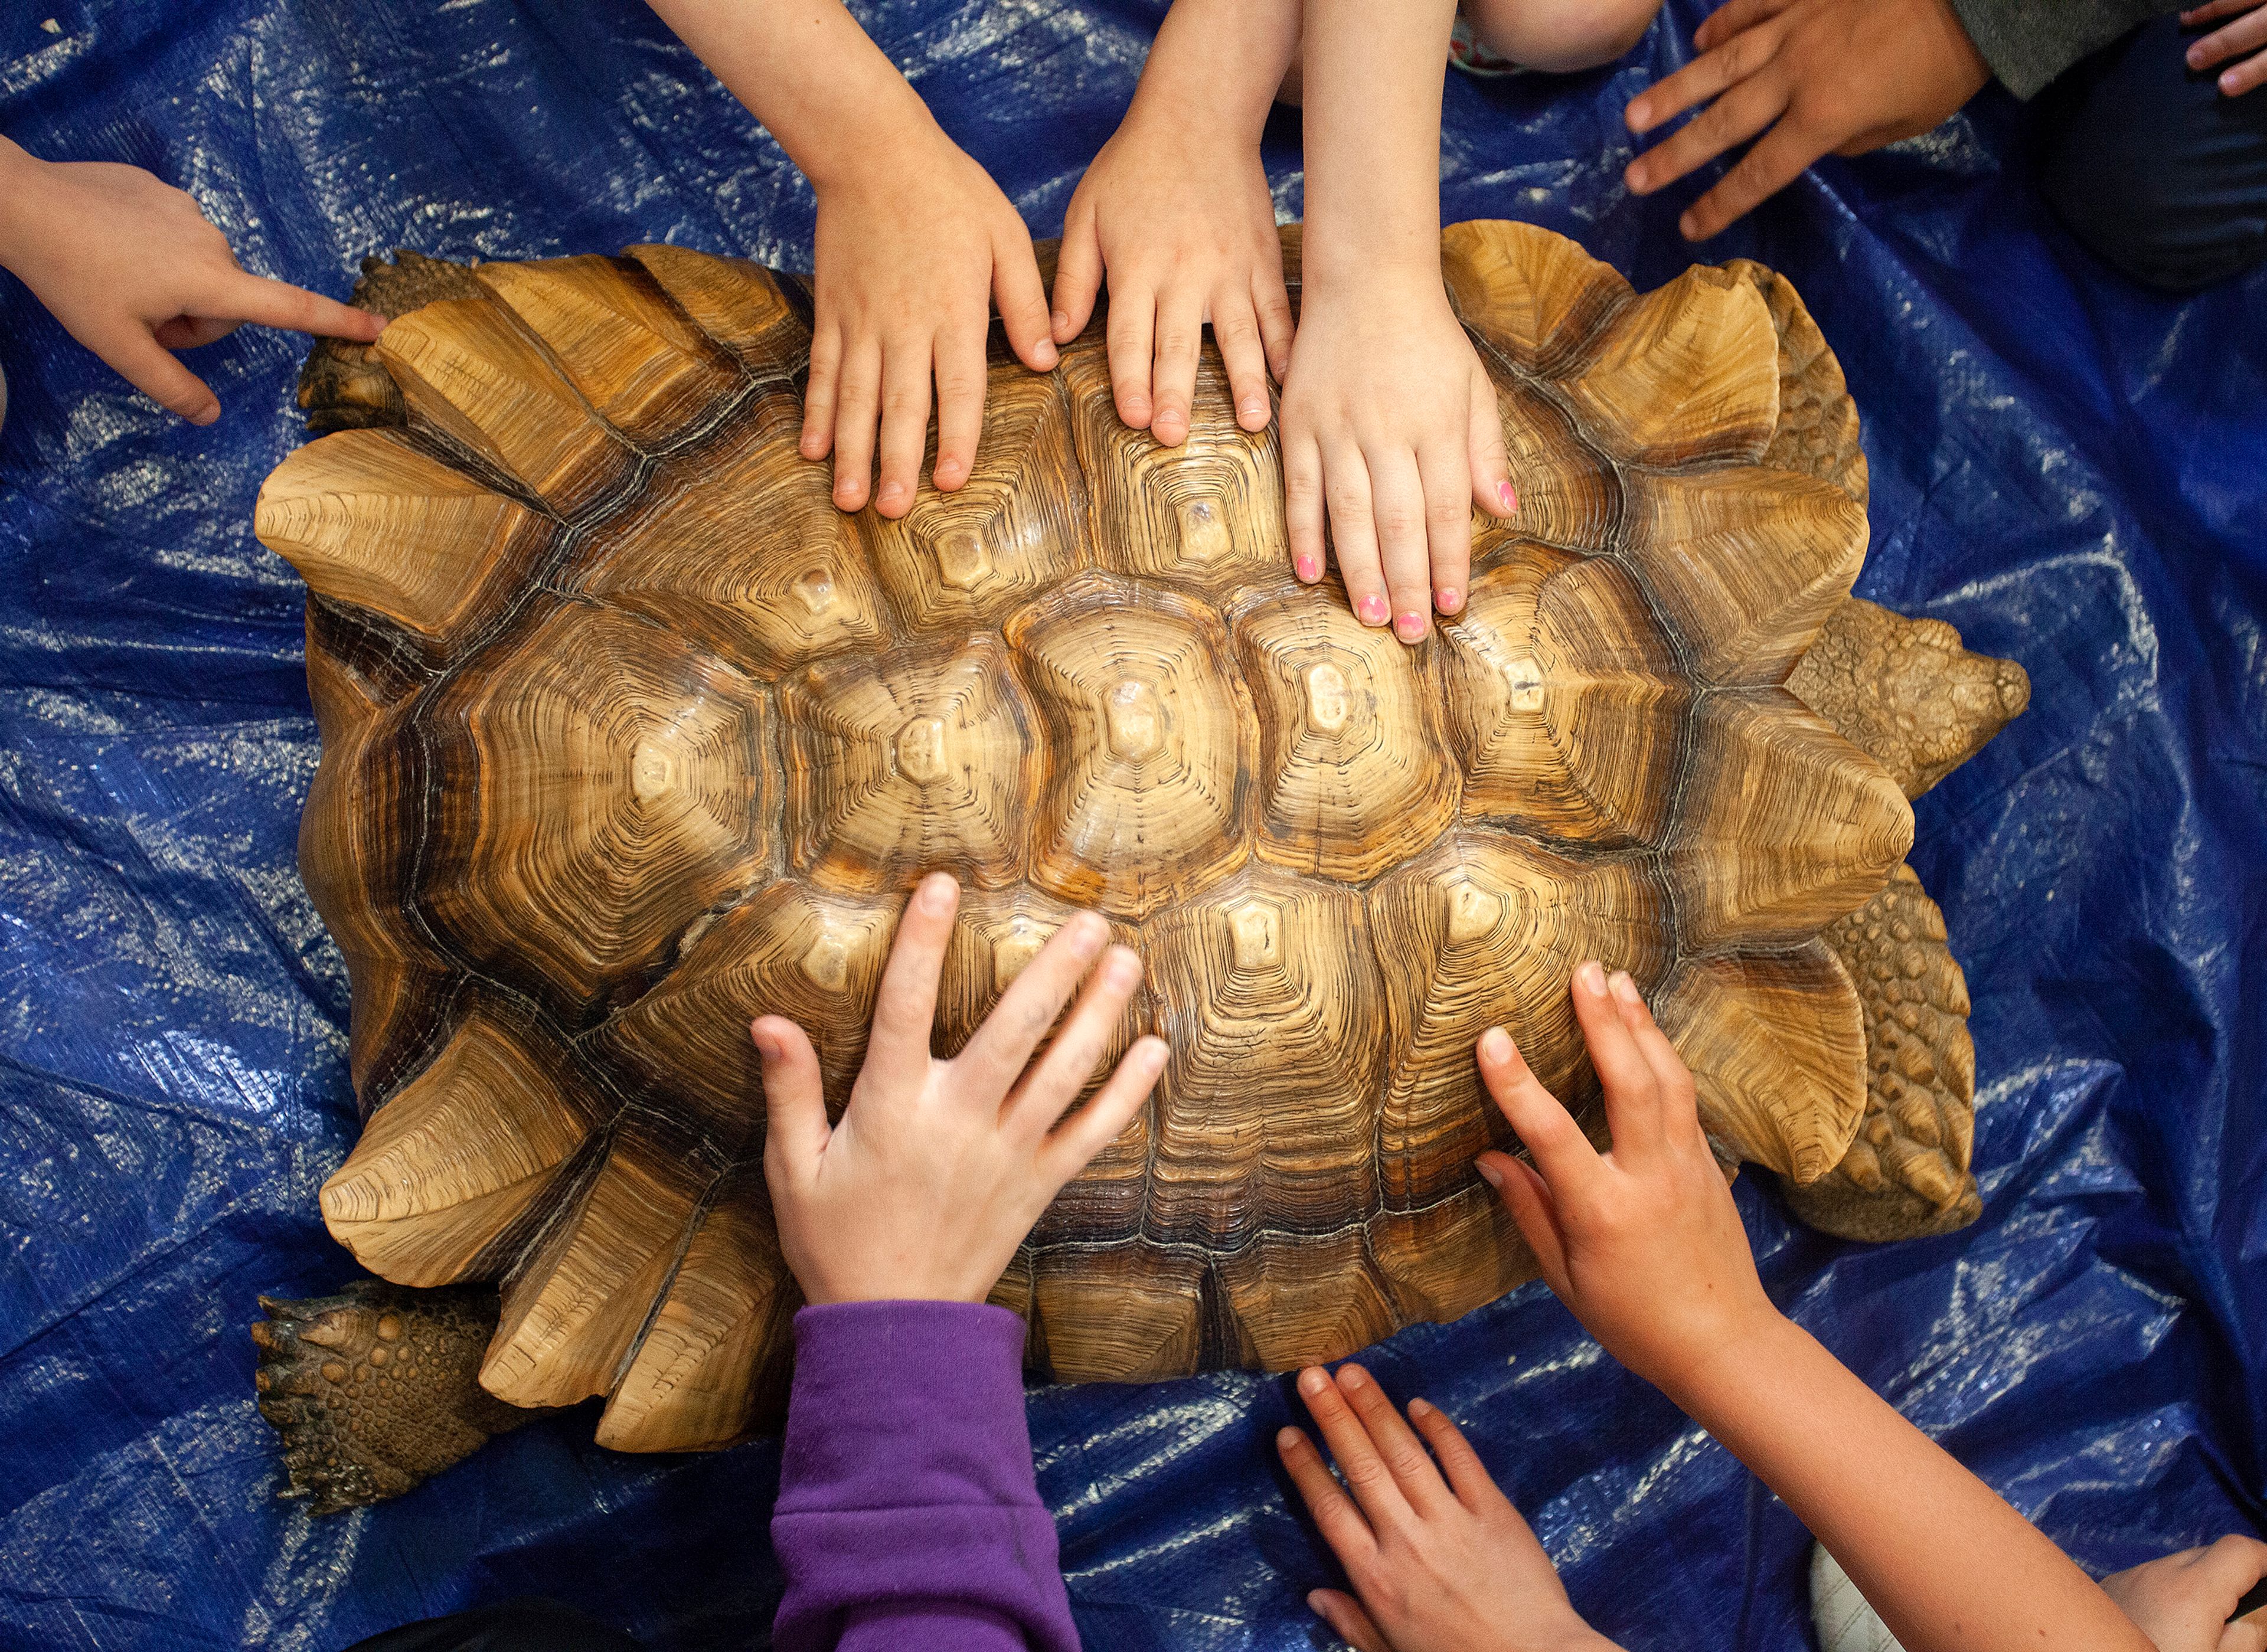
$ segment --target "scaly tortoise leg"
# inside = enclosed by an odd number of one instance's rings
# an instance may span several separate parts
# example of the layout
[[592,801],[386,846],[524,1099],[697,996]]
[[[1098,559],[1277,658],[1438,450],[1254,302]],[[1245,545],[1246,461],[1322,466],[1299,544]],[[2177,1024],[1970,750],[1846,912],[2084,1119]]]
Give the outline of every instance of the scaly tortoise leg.
[[[1837,1167],[1807,1186],[1783,1183],[1791,1208],[1810,1225],[1841,1237],[1882,1241],[1949,1232],[1976,1219],[1982,1207],[1970,1165],[1973,1135],[1974,1059],[1964,976],[1948,947],[1942,914],[1906,866],[1867,905],[1823,932],[1857,987],[1867,1024],[1868,1097],[1858,1135]],[[1834,611],[1786,686],[1897,778],[1909,797],[1918,797],[1985,743],[2029,703],[2029,681],[2020,664],[1965,650],[1955,630],[1938,619],[1911,619],[1853,597]]]
[[1807,1185],[1782,1182],[1791,1209],[1809,1225],[1845,1239],[1884,1240],[1941,1233],[1966,1225],[1981,1213],[1980,1199],[1970,1167],[1973,1131],[1974,1056],[1966,1020],[1970,1002],[1962,970],[1947,947],[1942,916],[1909,866],[1901,866],[1869,904],[1831,925],[1822,937],[1840,959],[1858,989],[1866,1022],[1868,1094],[1860,1132],[1836,1168]]
[[403,1495],[500,1434],[541,1414],[497,1401],[478,1385],[478,1371],[498,1318],[497,1294],[488,1286],[414,1290],[364,1277],[347,1284],[337,1295],[298,1301],[260,1298],[268,1319],[249,1327],[260,1351],[255,1383],[260,1413],[281,1435],[290,1484],[282,1495],[307,1498],[312,1513],[331,1513]]
[[[398,386],[380,363],[372,345],[323,337],[317,340],[302,369],[297,384],[297,403],[307,414],[310,434],[319,435],[342,429],[404,425],[408,416]],[[400,249],[391,262],[377,254],[364,258],[349,303],[392,321],[427,303],[450,298],[475,298],[484,296],[466,266]]]

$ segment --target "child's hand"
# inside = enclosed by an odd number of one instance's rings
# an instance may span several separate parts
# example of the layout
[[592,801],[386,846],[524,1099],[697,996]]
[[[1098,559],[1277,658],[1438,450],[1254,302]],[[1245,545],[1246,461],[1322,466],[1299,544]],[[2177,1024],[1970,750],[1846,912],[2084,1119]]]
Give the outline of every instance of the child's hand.
[[1482,1079],[1532,1156],[1532,1166],[1499,1151],[1483,1154],[1477,1166],[1498,1189],[1552,1290],[1603,1347],[1624,1364],[1674,1396],[1697,1371],[1784,1323],[1761,1287],[1742,1220],[1698,1119],[1692,1077],[1654,1020],[1626,972],[1608,977],[1595,961],[1577,969],[1571,989],[1574,1009],[1603,1090],[1612,1148],[1596,1153],[1568,1111],[1541,1085],[1500,1027],[1482,1034],[1477,1048]]
[[210,424],[221,411],[214,392],[170,353],[213,342],[245,322],[367,342],[384,328],[383,318],[291,285],[246,273],[193,197],[137,167],[111,163],[48,163],[0,139],[0,265],[14,273],[76,340],[158,404],[197,425]]
[[1204,324],[1210,323],[1229,380],[1239,426],[1249,432],[1264,429],[1270,419],[1269,374],[1280,379],[1290,360],[1293,327],[1273,202],[1256,144],[1211,125],[1208,109],[1142,104],[1136,106],[1086,172],[1068,207],[1053,294],[1053,339],[1066,344],[1087,325],[1106,268],[1111,298],[1105,334],[1112,390],[1119,418],[1171,447],[1186,438]]
[[1710,238],[1799,176],[1828,152],[1852,157],[1934,128],[1982,89],[1992,75],[1949,0],[1728,0],[1699,25],[1692,41],[1702,55],[1630,101],[1625,117],[1632,134],[1647,135],[1684,111],[1708,104],[1700,114],[1627,165],[1624,179],[1633,194],[1653,194],[1741,143],[1754,140],[1746,153],[1679,218],[1680,233],[1691,241]]
[[[934,1058],[931,1040],[938,983],[958,898],[956,881],[942,873],[927,878],[908,901],[880,988],[866,1059],[840,1122],[829,1129],[816,1054],[800,1027],[777,1015],[756,1020],[751,1031],[762,1058],[770,1127],[764,1161],[783,1254],[811,1303],[908,1298],[982,1302],[1054,1195],[1118,1134],[1148,1095],[1166,1058],[1163,1040],[1148,1035],[1134,1042],[1109,1079],[1075,1117],[1057,1124],[1102,1057],[1141,974],[1139,956],[1121,946],[1104,950],[1108,925],[1088,912],[1067,921],[1013,983],[957,1056]],[[1031,1055],[1097,955],[1102,960],[1060,1031],[1036,1064]]]
[[980,167],[922,115],[914,136],[877,159],[814,180],[818,206],[813,329],[801,453],[812,460],[834,453],[834,502],[847,511],[865,504],[878,444],[879,477],[873,501],[881,515],[899,518],[912,508],[926,442],[935,380],[938,438],[931,479],[938,489],[951,492],[966,481],[978,445],[987,382],[987,337],[994,297],[1011,348],[1033,370],[1050,370],[1057,362],[1046,300],[1028,231],[1016,211]]
[[2267,0],[2210,0],[2181,12],[2180,24],[2186,28],[2229,18],[2234,20],[2192,42],[2186,49],[2185,61],[2190,69],[2200,71],[2240,57],[2243,59],[2221,70],[2216,82],[2223,97],[2236,98],[2267,84]]
[[2210,1545],[2169,1555],[2103,1578],[2102,1588],[2161,1652],[2267,1652],[2267,1611],[2254,1612],[2231,1623],[2227,1620],[2243,1596],[2267,1575],[2267,1545],[2248,1536],[2228,1535]]
[[1518,1510],[1499,1490],[1465,1439],[1446,1415],[1420,1399],[1412,1401],[1405,1423],[1361,1366],[1348,1363],[1332,1377],[1317,1367],[1302,1372],[1299,1388],[1346,1480],[1343,1490],[1302,1431],[1286,1427],[1276,1439],[1286,1468],[1361,1598],[1333,1590],[1316,1590],[1308,1603],[1339,1635],[1362,1652],[1601,1652],[1614,1646],[1576,1614],[1552,1563]]
[[1419,259],[1409,269],[1374,266],[1346,283],[1308,275],[1280,408],[1288,531],[1295,574],[1304,581],[1321,577],[1325,512],[1337,559],[1354,613],[1367,625],[1392,622],[1397,637],[1412,643],[1427,634],[1430,611],[1460,612],[1469,583],[1471,503],[1499,517],[1516,510],[1493,386],[1448,303],[1437,266]]

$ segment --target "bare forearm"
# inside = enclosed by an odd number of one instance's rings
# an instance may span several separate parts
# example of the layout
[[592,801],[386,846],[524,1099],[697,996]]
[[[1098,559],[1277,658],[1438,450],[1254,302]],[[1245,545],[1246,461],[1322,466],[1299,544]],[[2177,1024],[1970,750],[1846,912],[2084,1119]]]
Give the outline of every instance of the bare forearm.
[[2054,1544],[1889,1406],[1799,1327],[1778,1319],[1743,1346],[1671,1386],[1670,1396],[1775,1492],[1841,1564],[1909,1652],[2034,1652],[2048,1645],[2150,1651],[2148,1643],[2109,1599]]
[[1383,265],[1437,269],[1439,240],[1439,154],[1441,104],[1453,0],[1405,0],[1383,7],[1361,0],[1307,0],[1302,40],[1306,172],[1305,271],[1310,282],[1349,278]]
[[934,124],[917,93],[837,0],[649,0],[654,11],[782,146],[815,186],[823,187],[855,168],[890,164],[891,151],[909,130],[926,131]]
[[1162,118],[1219,126],[1256,143],[1274,96],[1298,48],[1301,23],[1300,0],[1175,0],[1151,49],[1128,118]]

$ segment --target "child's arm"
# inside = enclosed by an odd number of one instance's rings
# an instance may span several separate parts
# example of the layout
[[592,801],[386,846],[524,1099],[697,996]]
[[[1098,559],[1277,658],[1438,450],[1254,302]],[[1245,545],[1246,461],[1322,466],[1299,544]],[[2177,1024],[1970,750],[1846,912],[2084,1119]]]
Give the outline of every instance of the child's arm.
[[[772,1535],[788,1584],[774,1631],[781,1649],[923,1648],[927,1652],[1076,1651],[1052,1523],[1036,1488],[1023,1408],[1021,1319],[984,1301],[1041,1211],[1141,1106],[1164,1062],[1163,1040],[1141,1037],[1075,1116],[1062,1116],[1104,1056],[1141,971],[1135,954],[1108,943],[1107,924],[1089,912],[1070,919],[1016,979],[960,1054],[946,1062],[930,1053],[935,998],[958,895],[952,878],[928,877],[908,901],[881,986],[865,1061],[839,1122],[829,1127],[817,1056],[801,1028],[774,1015],[753,1022],[769,1113],[765,1167],[782,1252],[810,1304],[796,1316],[796,1361]],[[1083,977],[1079,1000],[1038,1060],[1031,1057]]]
[[1439,125],[1452,0],[1379,6],[1364,0],[1307,0],[1302,43],[1307,178],[1302,307],[1280,410],[1288,527],[1296,569],[1319,569],[1326,513],[1341,573],[1357,616],[1412,642],[1427,633],[1430,611],[1459,612],[1468,582],[1471,503],[1500,516],[1515,509],[1493,388],[1446,297],[1440,266]]
[[221,412],[215,393],[172,354],[216,340],[246,322],[368,342],[384,327],[383,318],[286,283],[246,274],[193,197],[137,167],[113,163],[48,163],[0,137],[0,266],[18,276],[73,337],[153,400],[196,425],[210,424]]
[[2049,1540],[1775,1309],[1763,1291],[1739,1216],[1697,1118],[1693,1081],[1625,973],[1608,978],[1594,961],[1575,972],[1574,1004],[1603,1088],[1613,1148],[1598,1155],[1567,1111],[1543,1088],[1500,1028],[1478,1043],[1481,1075],[1535,1162],[1490,1152],[1479,1166],[1500,1191],[1552,1288],[1611,1355],[1658,1385],[1772,1488],[1837,1559],[1909,1652],[1972,1652],[2062,1646],[2149,1652],[2148,1642],[2102,1591]]
[[1158,33],[1126,120],[1082,177],[1067,210],[1053,294],[1053,338],[1066,344],[1088,324],[1106,270],[1111,299],[1105,333],[1115,406],[1122,421],[1176,446],[1186,436],[1204,324],[1212,325],[1242,428],[1264,430],[1271,416],[1268,379],[1288,370],[1293,330],[1272,197],[1259,156],[1259,136],[1274,95],[1298,48],[1299,0],[1177,0]]
[[913,505],[935,386],[938,430],[933,483],[949,492],[965,482],[976,452],[987,384],[986,344],[991,301],[995,297],[1009,346],[1035,371],[1056,364],[1045,293],[1022,218],[987,175],[946,136],[902,76],[836,0],[789,0],[754,5],[741,0],[650,0],[656,11],[779,142],[811,180],[818,202],[813,336],[801,451],[809,459],[834,455],[834,501],[846,511],[865,505],[879,441],[875,508],[886,517],[902,516]]

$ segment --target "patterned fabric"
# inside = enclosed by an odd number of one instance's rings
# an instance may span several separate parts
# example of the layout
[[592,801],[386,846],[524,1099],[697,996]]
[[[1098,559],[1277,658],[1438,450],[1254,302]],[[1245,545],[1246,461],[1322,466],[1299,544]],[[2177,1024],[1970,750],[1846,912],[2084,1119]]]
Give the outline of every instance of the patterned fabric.
[[1835,1559],[1822,1545],[1813,1544],[1809,1577],[1813,1624],[1821,1652],[1904,1652],[1901,1645]]
[[1449,50],[1450,65],[1477,77],[1503,77],[1525,72],[1523,67],[1493,53],[1479,41],[1464,14],[1460,11],[1454,20]]

